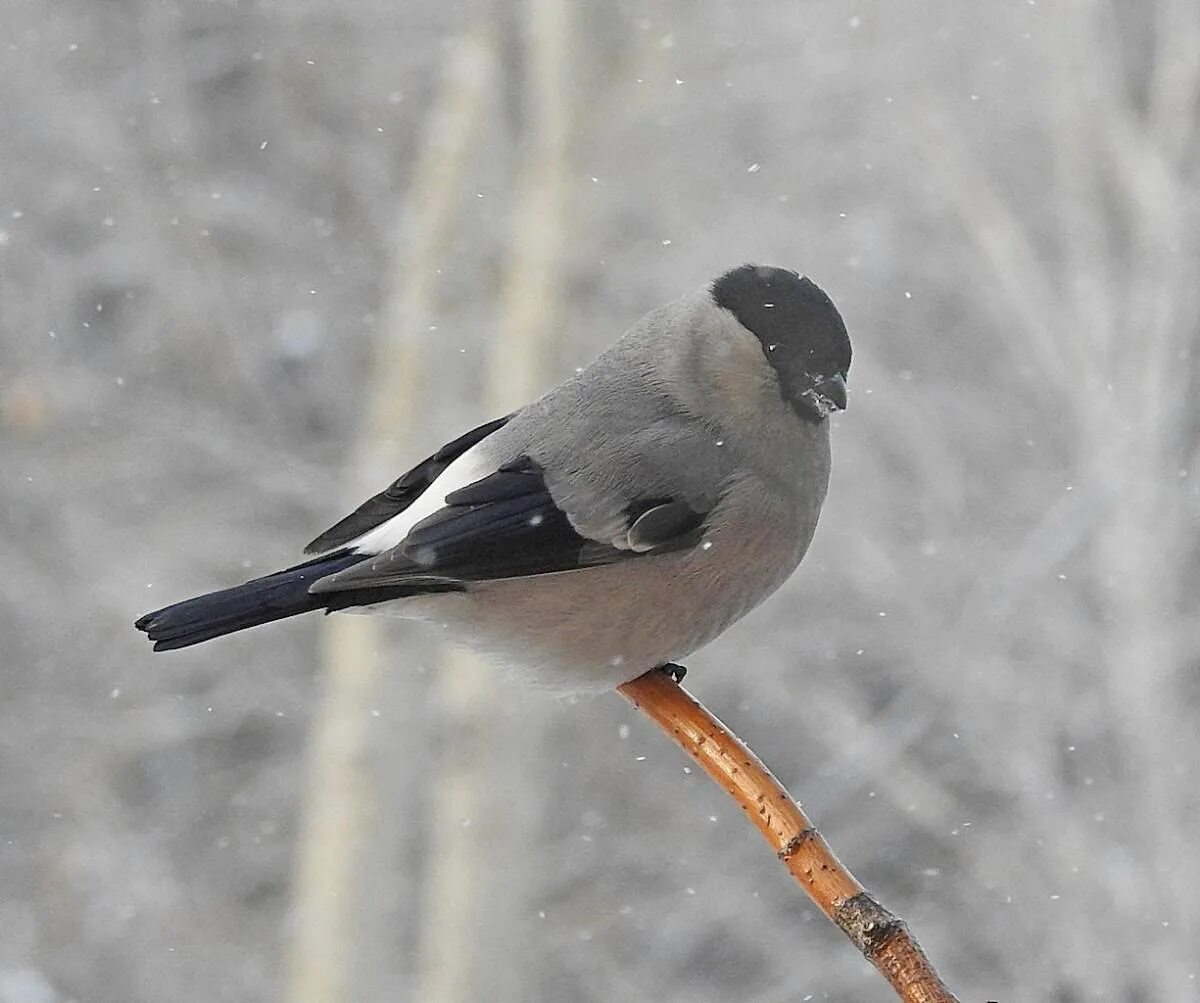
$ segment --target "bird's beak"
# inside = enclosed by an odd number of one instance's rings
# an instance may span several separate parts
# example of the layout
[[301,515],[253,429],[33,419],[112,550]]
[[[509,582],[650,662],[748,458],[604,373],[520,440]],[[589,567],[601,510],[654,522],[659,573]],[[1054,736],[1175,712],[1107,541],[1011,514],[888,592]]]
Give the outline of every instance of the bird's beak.
[[812,381],[811,385],[800,393],[800,397],[804,400],[807,410],[820,420],[837,410],[845,410],[847,403],[847,391],[844,379],[840,373],[829,376],[820,376],[810,377]]
[[824,377],[818,381],[815,388],[818,393],[827,400],[834,410],[845,410],[847,403],[847,389],[844,378],[840,373],[829,377]]

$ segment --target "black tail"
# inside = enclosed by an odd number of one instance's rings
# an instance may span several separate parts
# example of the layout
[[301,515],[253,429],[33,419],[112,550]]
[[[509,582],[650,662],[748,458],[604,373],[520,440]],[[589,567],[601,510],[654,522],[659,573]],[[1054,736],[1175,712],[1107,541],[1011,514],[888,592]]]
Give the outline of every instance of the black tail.
[[319,609],[329,610],[363,603],[362,589],[352,593],[334,593],[317,596],[310,595],[308,589],[313,581],[346,568],[367,558],[363,555],[340,551],[234,587],[190,599],[147,614],[136,621],[136,628],[145,632],[154,643],[154,651],[178,649],[251,627]]

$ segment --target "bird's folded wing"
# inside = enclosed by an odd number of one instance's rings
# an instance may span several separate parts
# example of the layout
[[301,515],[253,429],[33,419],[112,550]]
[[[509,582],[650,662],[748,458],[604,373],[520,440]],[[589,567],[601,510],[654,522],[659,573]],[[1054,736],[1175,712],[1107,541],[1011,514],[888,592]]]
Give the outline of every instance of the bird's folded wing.
[[512,416],[508,415],[481,425],[449,443],[403,475],[385,490],[369,499],[353,512],[305,546],[305,553],[320,553],[345,546],[404,511],[432,485],[450,464],[508,422]]
[[447,495],[441,508],[415,525],[397,545],[375,557],[316,582],[310,590],[315,593],[400,585],[422,581],[463,582],[506,579],[574,570],[696,546],[702,535],[706,513],[696,511],[683,501],[667,497],[638,499],[626,502],[621,513],[622,531],[611,539],[597,540],[580,534],[548,490],[541,467],[525,456],[476,481]]

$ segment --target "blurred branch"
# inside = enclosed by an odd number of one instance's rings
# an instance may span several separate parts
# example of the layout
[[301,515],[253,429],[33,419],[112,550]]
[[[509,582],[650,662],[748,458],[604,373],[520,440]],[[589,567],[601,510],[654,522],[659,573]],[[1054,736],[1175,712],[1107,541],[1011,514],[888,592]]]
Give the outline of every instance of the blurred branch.
[[[519,757],[527,733],[496,734],[501,720],[495,670],[472,651],[450,648],[442,654],[437,680],[443,727],[459,737],[443,758],[433,790],[418,998],[443,1003],[466,1003],[482,993],[496,1001],[520,994],[503,983],[507,968],[488,963],[480,948],[481,904],[500,895],[498,881],[511,879],[524,860],[524,836],[514,841],[513,804],[504,806],[505,827],[489,830],[487,820],[498,815],[488,804],[498,786],[494,779],[513,769],[497,756]],[[571,117],[570,57],[573,20],[566,0],[527,0],[521,16],[528,65],[523,83],[528,122],[514,198],[512,242],[507,256],[498,337],[488,360],[486,400],[491,414],[505,413],[539,395],[547,382],[565,261],[567,169]],[[486,929],[492,958],[512,950],[510,924]],[[490,873],[480,873],[480,861],[491,860]],[[467,827],[463,820],[482,820]]]
[[666,731],[739,805],[812,900],[882,974],[901,999],[910,1003],[954,1003],[956,997],[948,990],[902,921],[876,902],[837,858],[797,803],[752,751],[664,671],[657,669],[617,688],[619,693]]
[[1200,98],[1200,18],[1193,0],[1164,0],[1154,6],[1157,23],[1158,52],[1150,90],[1150,125],[1161,153],[1180,168],[1194,171],[1196,163],[1186,155],[1197,125],[1197,118],[1194,111]]
[[924,145],[924,162],[955,209],[966,233],[972,239],[1005,297],[1005,306],[1022,330],[1038,364],[1050,380],[1071,380],[1076,362],[1059,332],[1062,309],[1061,296],[1042,265],[1042,258],[1024,222],[963,144],[950,121],[932,113],[926,123],[930,137]]
[[563,265],[569,259],[565,223],[569,181],[568,158],[572,121],[571,92],[572,9],[564,0],[528,0],[525,13],[528,64],[525,90],[529,122],[514,202],[512,245],[503,296],[501,348],[491,355],[489,378],[490,400],[505,409],[521,405],[544,391],[547,372],[547,348],[556,335],[555,319],[561,292]]
[[[296,882],[289,999],[295,1003],[331,1003],[360,997],[351,982],[354,921],[358,899],[356,881],[364,843],[363,825],[372,816],[376,799],[367,749],[370,712],[378,686],[380,625],[369,617],[332,617],[327,621],[325,635],[326,693],[315,724],[304,830],[300,843]],[[452,53],[397,227],[398,241],[384,323],[380,325],[371,372],[374,377],[364,425],[349,479],[356,500],[396,473],[405,431],[411,427],[424,388],[422,346],[433,304],[439,264],[450,241],[461,191],[461,175],[488,90],[493,64],[493,43],[485,30],[469,32]]]

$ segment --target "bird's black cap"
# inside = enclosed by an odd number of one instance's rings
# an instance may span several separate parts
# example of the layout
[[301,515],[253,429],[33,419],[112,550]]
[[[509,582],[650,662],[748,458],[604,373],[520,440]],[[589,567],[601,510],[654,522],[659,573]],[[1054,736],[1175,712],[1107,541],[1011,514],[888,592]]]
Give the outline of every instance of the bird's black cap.
[[[712,284],[712,298],[717,305],[730,311],[741,325],[757,337],[769,362],[777,372],[784,397],[806,417],[812,417],[815,386],[830,381],[843,382],[851,364],[851,345],[843,320],[830,298],[811,280],[787,269],[747,264],[726,273]],[[844,406],[844,385],[840,385],[841,402],[836,407]]]

